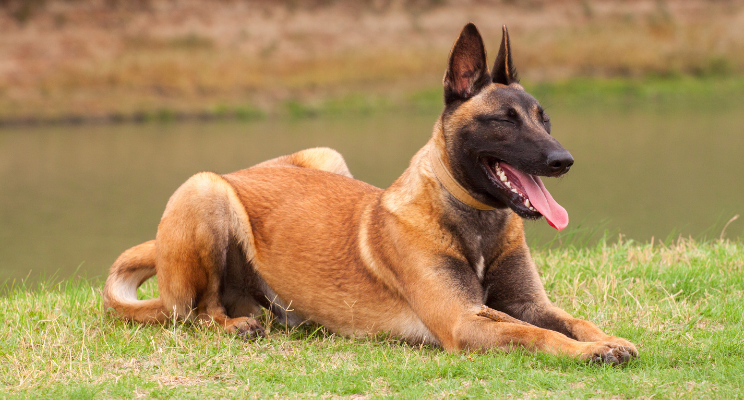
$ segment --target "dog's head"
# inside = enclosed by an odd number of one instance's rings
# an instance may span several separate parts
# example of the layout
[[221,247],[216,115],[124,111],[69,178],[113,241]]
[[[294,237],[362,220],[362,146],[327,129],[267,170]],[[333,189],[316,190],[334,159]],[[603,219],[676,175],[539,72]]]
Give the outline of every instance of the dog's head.
[[516,70],[513,65],[509,37],[505,25],[500,49],[490,74],[487,66],[486,53],[481,36],[473,24],[467,24],[452,49],[444,79],[445,110],[442,115],[442,125],[450,169],[455,179],[480,201],[497,208],[509,207],[520,216],[533,219],[545,216],[550,224],[560,230],[568,224],[567,212],[553,200],[538,176],[556,177],[565,174],[574,162],[572,156],[551,135],[550,119],[536,99],[526,92],[518,82]]

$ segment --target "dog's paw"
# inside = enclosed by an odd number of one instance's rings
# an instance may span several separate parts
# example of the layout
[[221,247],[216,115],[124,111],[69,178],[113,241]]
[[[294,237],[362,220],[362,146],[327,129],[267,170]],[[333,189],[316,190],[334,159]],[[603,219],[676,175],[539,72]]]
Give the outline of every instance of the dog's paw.
[[629,347],[615,341],[604,341],[587,343],[587,347],[581,356],[581,359],[597,363],[604,363],[614,365],[618,365],[626,363],[637,356],[637,351],[633,345],[625,340],[622,341],[630,345]]
[[602,340],[605,342],[610,342],[615,343],[625,348],[630,354],[632,358],[638,357],[638,351],[635,345],[629,341],[620,337],[610,336]]
[[252,339],[266,336],[265,329],[256,319],[248,317],[233,318],[226,328],[226,332],[234,334],[245,339]]

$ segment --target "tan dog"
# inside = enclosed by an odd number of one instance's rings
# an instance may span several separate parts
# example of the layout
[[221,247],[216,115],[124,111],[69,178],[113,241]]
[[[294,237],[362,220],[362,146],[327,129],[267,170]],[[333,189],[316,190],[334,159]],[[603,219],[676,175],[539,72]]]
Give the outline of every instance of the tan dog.
[[[104,307],[124,319],[141,322],[162,322],[171,318],[204,321],[242,335],[264,334],[255,317],[262,307],[271,310],[280,321],[295,325],[309,319],[343,335],[387,333],[412,341],[438,344],[448,351],[494,348],[508,350],[514,346],[618,364],[638,355],[634,345],[624,339],[607,335],[591,323],[571,316],[549,302],[525,241],[522,218],[545,218],[559,230],[568,224],[568,214],[552,198],[537,176],[562,176],[573,163],[572,157],[550,134],[550,121],[537,101],[517,83],[506,28],[493,71],[489,73],[482,39],[474,25],[466,25],[452,50],[444,80],[445,109],[436,124],[430,141],[414,156],[408,169],[385,191],[353,179],[341,155],[324,147],[306,150],[225,175],[204,172],[191,177],[170,198],[154,239],[126,251],[114,262],[103,291]],[[137,287],[157,273],[160,298],[137,301]]]

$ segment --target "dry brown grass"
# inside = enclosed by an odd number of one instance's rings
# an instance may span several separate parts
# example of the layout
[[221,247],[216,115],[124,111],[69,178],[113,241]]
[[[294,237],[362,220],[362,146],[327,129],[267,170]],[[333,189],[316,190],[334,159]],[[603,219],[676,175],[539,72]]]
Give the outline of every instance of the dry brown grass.
[[163,0],[117,1],[113,0],[47,1],[3,0],[0,9],[0,118],[75,114],[98,115],[165,108],[184,111],[204,110],[219,104],[248,104],[268,110],[287,99],[307,99],[359,91],[396,92],[437,85],[445,67],[446,55],[460,28],[469,20],[479,25],[491,54],[496,52],[502,23],[510,27],[516,59],[523,76],[533,80],[551,80],[581,76],[630,76],[692,74],[731,74],[744,72],[744,0],[713,1],[562,1],[532,0],[528,2],[459,0],[439,1],[324,1],[304,2]]

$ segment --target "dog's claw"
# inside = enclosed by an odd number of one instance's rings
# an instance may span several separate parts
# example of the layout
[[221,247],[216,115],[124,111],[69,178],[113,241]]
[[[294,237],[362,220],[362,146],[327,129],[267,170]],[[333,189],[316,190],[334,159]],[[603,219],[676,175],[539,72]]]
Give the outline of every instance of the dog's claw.
[[254,339],[260,337],[266,337],[265,329],[258,321],[253,318],[245,317],[240,317],[232,320],[226,328],[227,332],[244,339]]
[[632,349],[621,345],[619,346],[613,344],[609,344],[603,349],[597,349],[596,351],[589,359],[591,363],[608,364],[615,366],[624,364],[628,362],[633,358]]
[[621,350],[621,356],[620,363],[622,364],[626,363],[630,361],[632,357],[629,351],[624,346],[620,348]]
[[239,328],[237,334],[240,337],[244,339],[249,340],[260,338],[265,338],[266,334],[264,328],[257,323],[255,324],[246,324]]
[[617,365],[621,362],[614,356],[613,352],[609,352],[604,355],[604,362],[609,364],[612,365]]

